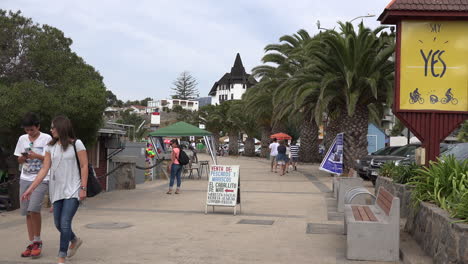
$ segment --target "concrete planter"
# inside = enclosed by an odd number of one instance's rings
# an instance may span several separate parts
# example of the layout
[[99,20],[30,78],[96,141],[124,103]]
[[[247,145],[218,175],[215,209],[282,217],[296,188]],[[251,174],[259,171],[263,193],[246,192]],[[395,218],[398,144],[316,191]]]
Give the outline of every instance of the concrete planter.
[[409,233],[426,253],[433,258],[434,263],[457,264],[468,263],[468,224],[452,223],[458,219],[450,218],[447,212],[433,204],[422,202],[418,208],[412,208],[406,222],[405,231]]
[[376,181],[375,190],[375,195],[377,195],[377,192],[380,186],[384,187],[387,190],[393,195],[398,197],[400,200],[400,218],[406,218],[410,210],[411,202],[411,192],[413,188],[412,186],[402,184],[394,183],[392,179],[386,177],[378,176]]

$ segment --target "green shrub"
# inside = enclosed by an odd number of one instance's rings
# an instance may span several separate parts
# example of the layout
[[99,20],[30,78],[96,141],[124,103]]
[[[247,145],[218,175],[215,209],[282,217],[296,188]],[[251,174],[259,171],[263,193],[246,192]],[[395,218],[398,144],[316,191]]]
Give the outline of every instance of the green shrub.
[[441,158],[436,162],[431,162],[428,168],[419,169],[417,175],[411,179],[410,184],[415,186],[412,195],[413,203],[416,205],[423,201],[434,203],[449,212],[451,217],[460,218],[462,222],[468,222],[468,160],[458,161],[452,156]]
[[421,167],[414,163],[410,163],[412,164],[396,166],[396,170],[392,176],[393,181],[397,183],[403,184],[407,184],[412,178],[413,177],[417,175],[418,171]]
[[379,176],[387,177],[389,178],[393,178],[394,172],[395,171],[397,166],[396,166],[394,162],[387,162],[382,165],[378,172]]
[[402,165],[398,166],[393,162],[386,162],[379,170],[379,175],[393,179],[393,182],[401,184],[406,184],[411,178],[417,174],[418,169],[421,167],[413,163],[406,165]]

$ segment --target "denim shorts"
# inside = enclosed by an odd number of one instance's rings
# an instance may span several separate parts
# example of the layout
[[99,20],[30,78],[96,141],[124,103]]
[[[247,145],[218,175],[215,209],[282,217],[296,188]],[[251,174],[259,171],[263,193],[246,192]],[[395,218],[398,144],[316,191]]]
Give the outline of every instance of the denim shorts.
[[20,211],[21,215],[25,216],[29,212],[40,212],[43,204],[45,193],[48,191],[49,185],[48,181],[44,181],[38,185],[31,195],[30,200],[27,200],[21,201],[21,197],[23,194],[29,187],[32,183],[32,181],[28,181],[20,179]]

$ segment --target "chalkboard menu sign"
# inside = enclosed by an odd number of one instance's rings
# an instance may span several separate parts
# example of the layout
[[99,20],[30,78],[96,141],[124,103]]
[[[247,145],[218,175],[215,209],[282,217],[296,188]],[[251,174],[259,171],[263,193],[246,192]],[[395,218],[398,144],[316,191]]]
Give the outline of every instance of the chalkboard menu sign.
[[239,189],[239,165],[212,165],[211,168],[209,178],[207,196],[207,206],[231,206],[235,207],[240,202]]

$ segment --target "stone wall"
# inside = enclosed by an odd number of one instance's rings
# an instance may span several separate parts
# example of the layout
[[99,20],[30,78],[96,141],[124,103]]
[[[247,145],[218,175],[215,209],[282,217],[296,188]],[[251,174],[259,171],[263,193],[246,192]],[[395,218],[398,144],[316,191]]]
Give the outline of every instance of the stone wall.
[[384,187],[388,191],[392,194],[400,199],[400,218],[406,218],[410,210],[411,202],[411,193],[412,187],[407,185],[402,184],[394,183],[392,179],[386,177],[378,176],[375,187],[375,194],[377,197],[377,192],[380,186]]
[[458,219],[450,218],[447,212],[432,204],[422,202],[418,208],[412,208],[408,216],[405,228],[405,231],[409,233],[426,253],[433,258],[434,263],[455,264],[459,264],[468,263],[468,224],[452,223]]

